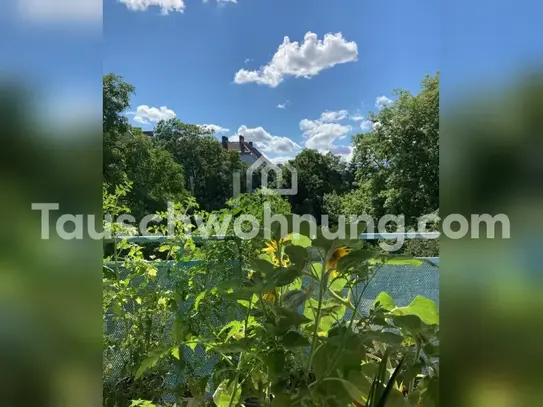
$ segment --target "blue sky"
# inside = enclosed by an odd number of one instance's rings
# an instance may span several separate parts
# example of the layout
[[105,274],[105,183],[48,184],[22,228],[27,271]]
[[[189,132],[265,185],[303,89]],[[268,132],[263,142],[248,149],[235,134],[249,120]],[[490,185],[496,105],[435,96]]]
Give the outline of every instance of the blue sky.
[[[142,0],[105,1],[104,8],[104,72],[115,72],[137,88],[129,115],[132,124],[151,129],[155,120],[176,115],[182,122],[217,125],[217,137],[243,134],[246,140],[253,140],[268,157],[280,161],[294,156],[304,146],[348,156],[351,136],[369,127],[360,117],[375,109],[376,99],[383,96],[392,100],[394,88],[402,88],[417,92],[424,75],[435,73],[439,67],[438,5],[428,0],[409,2],[302,0],[239,0],[232,2],[185,0],[183,12],[177,12],[172,6],[183,4],[181,0],[153,0],[149,2],[172,7],[166,16],[159,5],[141,9]],[[274,56],[286,36],[291,44],[284,45],[282,55]]]
[[[543,65],[539,29],[543,3],[532,0],[482,0],[475,2],[467,0],[441,4],[427,0],[284,0],[237,0],[237,4],[218,5],[216,0],[186,0],[184,13],[173,12],[162,16],[158,7],[150,7],[145,11],[132,11],[118,0],[103,0],[86,0],[70,1],[46,0],[10,0],[1,14],[0,35],[4,45],[0,57],[1,75],[11,72],[29,83],[47,112],[55,111],[55,120],[83,115],[97,122],[101,120],[101,72],[116,72],[138,87],[132,110],[143,104],[152,107],[168,106],[183,121],[201,124],[216,124],[231,130],[229,137],[245,124],[247,129],[263,128],[268,136],[287,137],[302,147],[306,143],[299,125],[302,120],[316,121],[324,111],[349,110],[349,115],[374,109],[375,98],[384,95],[391,97],[392,89],[399,87],[416,91],[425,73],[441,69],[441,102],[457,99],[464,89],[480,93],[485,86],[505,86],[528,69],[541,69]],[[346,41],[357,44],[357,61],[339,64],[321,71],[310,79],[287,77],[275,88],[252,83],[241,85],[232,82],[239,69],[254,70],[269,63],[285,36],[302,43],[307,32],[314,32],[321,41],[325,34],[341,32]],[[350,134],[342,139],[335,139],[331,145],[346,145],[361,123],[344,121],[340,124],[353,126]],[[265,153],[272,157],[293,155],[294,151]],[[275,107],[287,100],[291,102],[286,110]]]

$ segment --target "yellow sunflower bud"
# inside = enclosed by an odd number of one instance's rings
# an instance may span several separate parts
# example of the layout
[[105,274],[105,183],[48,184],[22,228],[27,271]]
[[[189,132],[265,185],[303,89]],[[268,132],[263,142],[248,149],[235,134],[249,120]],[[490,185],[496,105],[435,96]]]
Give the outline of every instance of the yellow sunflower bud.
[[327,270],[336,270],[339,259],[343,257],[348,254],[350,250],[346,247],[340,247],[336,249],[327,262]]

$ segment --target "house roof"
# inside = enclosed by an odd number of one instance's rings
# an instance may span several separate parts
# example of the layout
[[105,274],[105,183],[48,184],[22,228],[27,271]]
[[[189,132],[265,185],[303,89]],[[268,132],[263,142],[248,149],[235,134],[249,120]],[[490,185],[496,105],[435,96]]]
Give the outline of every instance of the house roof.
[[[228,138],[223,136],[222,144],[225,149],[235,151],[245,155],[251,155],[257,159],[264,157],[265,161],[269,163],[271,162],[254,146],[252,142],[247,142],[242,138],[238,141],[229,141]],[[142,130],[142,132],[145,136],[150,137],[154,136],[154,130]],[[241,146],[243,143],[244,149],[243,153],[241,150]]]
[[[223,136],[222,140],[222,144],[225,149],[239,152],[241,154],[248,154],[253,156],[257,159],[263,156],[258,149],[254,146],[252,142],[246,142],[241,135],[239,141],[229,141],[227,137]],[[243,151],[241,150],[243,145]]]

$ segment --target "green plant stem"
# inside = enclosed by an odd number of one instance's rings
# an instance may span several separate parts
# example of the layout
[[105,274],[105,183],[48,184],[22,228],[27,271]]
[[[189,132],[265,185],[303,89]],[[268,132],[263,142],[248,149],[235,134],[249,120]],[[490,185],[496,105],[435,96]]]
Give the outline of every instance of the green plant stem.
[[[237,371],[234,382],[233,390],[230,398],[228,407],[232,407],[233,405],[234,398],[238,388],[239,381],[242,362],[243,357],[245,352],[241,352],[239,358],[237,367]],[[247,336],[248,320],[250,316],[251,309],[252,303],[252,299],[249,303],[247,312],[244,325],[244,338],[248,337]]]
[[[418,362],[422,348],[420,339],[417,339],[416,342],[417,342],[416,346],[415,359],[413,364],[415,364]],[[408,391],[410,394],[413,390],[414,391],[416,376],[410,382]]]
[[[115,267],[117,278],[117,282],[119,286],[119,291],[121,288],[121,280],[122,282],[119,266],[119,260],[118,262],[119,254],[117,244],[117,239],[115,235],[114,236],[113,245],[114,251]],[[123,322],[125,326],[125,332],[128,333],[129,331],[129,322],[125,315],[123,302],[121,300],[121,314]]]
[[[277,251],[276,256],[278,260],[280,270],[283,266],[282,245],[281,244],[281,238],[280,236],[276,242],[277,246]],[[282,306],[283,287],[279,287],[279,306]]]
[[[352,325],[354,321],[356,315],[360,315],[357,310],[362,300],[362,298],[368,287],[371,281],[376,274],[379,269],[378,267],[377,270],[372,274],[370,278],[364,286],[357,298],[354,306],[353,307],[350,301],[344,301],[352,306],[352,314],[349,323],[348,330],[352,329]],[[346,332],[343,335],[341,346],[338,351],[336,356],[332,358],[333,361],[331,365],[324,376],[325,377],[332,372],[338,362],[341,355],[344,350],[346,342]],[[321,383],[323,379],[316,381],[309,386],[314,387]],[[353,290],[351,287],[351,293]]]
[[315,317],[315,325],[312,340],[311,348],[307,366],[306,369],[306,374],[309,378],[309,373],[312,365],[312,361],[315,354],[315,350],[318,334],[318,330],[320,322],[320,317],[322,309],[322,305],[324,294],[324,289],[323,285],[325,278],[324,279],[325,273],[325,266],[323,263],[323,271],[321,277],[319,288],[319,297],[317,311]]
[[266,366],[266,377],[268,378],[268,382],[266,386],[266,392],[265,390],[266,400],[269,401],[270,397],[271,381],[270,382],[269,377],[270,371],[269,366]]
[[[258,299],[260,302],[265,318],[268,318],[268,311],[267,306],[266,306],[264,301],[263,300],[263,294],[262,290],[259,292]],[[252,302],[252,296],[250,301]]]
[[[325,375],[326,376],[331,372],[332,372],[336,365],[345,348],[347,335],[347,331],[343,333],[343,336],[340,349],[338,351],[336,356],[332,359],[333,361],[330,367]],[[360,304],[365,291],[369,283],[364,286],[364,288],[360,294],[357,298],[355,305],[356,310]],[[357,314],[353,311],[350,319],[348,327],[348,331],[352,330],[352,325],[356,315]],[[352,293],[352,288],[351,291]]]
[[[340,296],[329,287],[328,286],[327,290],[330,297],[337,301],[348,309],[355,313],[357,317],[363,318],[364,316],[358,312],[357,307],[354,306],[350,301],[345,299]],[[304,272],[303,275],[304,275],[311,278],[316,281],[319,282],[319,280],[311,273]]]

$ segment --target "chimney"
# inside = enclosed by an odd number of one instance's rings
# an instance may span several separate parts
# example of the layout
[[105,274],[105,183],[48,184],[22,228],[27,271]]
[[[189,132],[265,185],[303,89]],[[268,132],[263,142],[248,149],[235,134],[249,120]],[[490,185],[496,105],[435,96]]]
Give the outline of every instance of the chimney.
[[239,136],[240,152],[243,153],[245,152],[245,147],[244,136],[240,135]]
[[249,141],[249,144],[252,148],[253,146],[253,142],[251,141]]
[[227,150],[228,148],[228,137],[226,136],[222,136],[222,147]]

